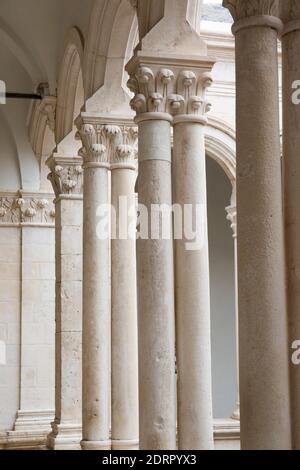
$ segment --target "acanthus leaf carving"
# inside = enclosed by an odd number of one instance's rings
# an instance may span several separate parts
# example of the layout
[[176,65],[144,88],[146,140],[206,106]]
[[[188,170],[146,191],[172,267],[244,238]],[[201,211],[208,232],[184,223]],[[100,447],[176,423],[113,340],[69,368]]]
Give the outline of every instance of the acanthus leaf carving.
[[227,8],[230,12],[232,17],[236,21],[254,16],[268,15],[269,16],[279,16],[279,0],[223,0],[223,6]]
[[49,159],[49,165],[51,172],[48,177],[49,181],[51,181],[56,197],[64,195],[69,195],[82,194],[83,184],[83,176],[82,161],[80,157],[74,158],[67,158],[53,157]]
[[172,115],[187,114],[205,115],[209,109],[209,104],[205,98],[206,90],[212,83],[212,78],[209,72],[200,68],[195,68],[191,70],[182,69],[180,66],[172,68],[155,68],[151,69],[140,64],[130,78],[128,84],[131,90],[135,95],[131,102],[131,107],[138,115],[150,112],[158,113],[156,112],[168,113]]

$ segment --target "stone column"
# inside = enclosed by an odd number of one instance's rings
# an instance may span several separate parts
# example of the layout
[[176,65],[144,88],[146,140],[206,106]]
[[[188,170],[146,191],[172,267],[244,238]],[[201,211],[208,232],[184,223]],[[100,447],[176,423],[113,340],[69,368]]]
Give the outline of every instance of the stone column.
[[[167,240],[159,236],[146,239],[139,239],[137,243],[138,303],[139,378],[139,400],[140,448],[149,450],[176,449],[175,357],[174,295],[173,236],[170,232]],[[135,94],[131,104],[137,112],[136,122],[139,128],[139,180],[138,184],[139,202],[147,208],[149,216],[153,204],[166,204],[169,208],[172,204],[171,169],[171,139],[170,132],[172,116],[166,111],[168,88],[172,81],[172,72],[160,66],[155,66],[151,60],[138,56],[133,58],[127,66],[130,77],[128,85]]]
[[239,217],[238,235],[239,332],[241,422],[241,439],[242,449],[290,449],[291,445],[287,331],[283,226],[279,122],[278,95],[278,33],[282,28],[282,23],[278,18],[278,0],[247,2],[239,0],[225,0],[223,5],[228,6],[235,20],[233,31],[236,37],[237,137],[237,206]]
[[[285,225],[288,292],[288,309],[290,333],[290,342],[289,346],[292,357],[294,341],[300,341],[300,320],[299,316],[300,306],[300,279],[298,274],[300,267],[300,237],[299,201],[300,193],[299,185],[300,177],[300,164],[299,159],[300,137],[299,129],[300,115],[300,95],[299,91],[300,85],[300,64],[299,57],[300,35],[300,5],[298,1],[291,0],[284,2],[286,9],[285,24],[282,36],[283,78],[283,163],[285,202]],[[300,450],[300,370],[299,365],[290,361],[291,396],[292,404],[292,427],[293,449]]]
[[237,219],[236,196],[236,185],[234,185],[231,201],[231,205],[226,208],[227,215],[227,219],[231,222],[231,227],[233,232],[234,246],[234,253],[235,275],[235,310],[236,326],[235,330],[236,336],[236,352],[237,374],[237,402],[233,413],[231,418],[238,421],[240,420],[240,410],[239,387],[239,344],[238,323],[239,319],[238,312],[238,273],[237,250]]
[[83,450],[101,450],[110,449],[110,437],[109,432],[110,424],[109,411],[110,389],[109,364],[110,356],[110,285],[109,272],[110,264],[109,260],[110,244],[108,227],[109,219],[107,212],[108,198],[108,183],[109,158],[106,145],[107,134],[105,128],[96,117],[90,117],[83,113],[76,123],[83,143],[82,155],[84,159],[84,183],[83,224],[83,340],[82,348],[83,372],[82,382],[83,386],[83,403],[82,412],[83,439],[81,444]]
[[175,228],[183,230],[175,243],[175,262],[176,334],[176,344],[178,376],[178,427],[179,449],[184,450],[192,449],[205,450],[214,449],[213,434],[211,358],[210,302],[209,267],[207,221],[206,164],[205,159],[204,129],[207,122],[206,113],[210,106],[205,99],[205,89],[212,83],[209,73],[214,62],[203,61],[202,67],[200,60],[198,65],[177,73],[176,95],[170,98],[170,104],[174,114],[174,190],[175,202],[181,209],[183,216],[183,227],[175,218]]
[[82,438],[81,420],[82,394],[81,386],[82,380],[82,208],[82,157],[65,157],[55,154],[47,162],[51,172],[48,178],[52,183],[55,194],[56,218],[56,326],[55,413],[55,420],[52,424],[52,432],[48,437],[47,447],[54,450],[80,450],[80,442]]
[[112,235],[111,248],[112,254],[111,271],[112,287],[111,291],[112,319],[112,413],[112,450],[137,450],[139,437],[138,418],[138,357],[137,324],[136,268],[136,211],[135,188],[137,173],[135,144],[137,144],[137,129],[129,123],[124,122],[115,127],[115,136],[113,140],[111,173],[112,205],[114,212],[112,219]]

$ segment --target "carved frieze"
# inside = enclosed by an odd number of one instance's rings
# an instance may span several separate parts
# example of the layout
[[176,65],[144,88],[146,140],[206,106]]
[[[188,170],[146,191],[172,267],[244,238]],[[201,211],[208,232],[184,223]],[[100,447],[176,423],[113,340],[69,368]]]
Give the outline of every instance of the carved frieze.
[[55,217],[55,213],[53,201],[53,197],[51,195],[35,194],[29,194],[20,192],[14,195],[12,194],[4,194],[0,195],[0,225],[36,224],[41,225],[50,225],[54,224]]

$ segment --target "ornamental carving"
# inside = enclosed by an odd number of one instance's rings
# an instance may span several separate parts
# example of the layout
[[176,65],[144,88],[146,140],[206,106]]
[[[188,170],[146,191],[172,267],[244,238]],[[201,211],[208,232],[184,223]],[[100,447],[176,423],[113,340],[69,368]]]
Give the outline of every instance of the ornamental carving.
[[125,164],[129,164],[134,165],[137,157],[138,129],[130,122],[117,122],[106,123],[99,118],[98,123],[81,123],[78,127],[78,132],[77,136],[81,139],[83,146],[80,153],[86,163],[95,163],[108,165]]
[[10,195],[0,197],[0,224],[34,224],[43,225],[45,224],[50,225],[54,224],[55,216],[55,212],[52,198],[48,197],[47,198],[42,195],[31,196],[26,196],[20,193],[19,195],[13,196],[8,196]]
[[142,114],[148,112],[159,112],[168,113],[173,115],[184,114],[190,114],[203,116],[209,111],[210,106],[206,98],[206,90],[212,83],[212,78],[209,72],[195,68],[192,70],[175,67],[171,69],[167,68],[160,68],[156,70],[140,64],[130,78],[128,82],[128,86],[134,97],[131,102],[131,107],[138,114]]
[[51,181],[56,197],[64,195],[77,195],[82,194],[83,184],[83,173],[82,162],[81,158],[67,158],[57,157],[53,156],[49,161],[48,164],[51,170],[51,172],[48,177],[49,181]]
[[279,16],[279,0],[223,0],[223,6],[227,8],[230,12],[232,16],[235,21],[242,19],[247,18],[254,16],[268,15],[269,16]]

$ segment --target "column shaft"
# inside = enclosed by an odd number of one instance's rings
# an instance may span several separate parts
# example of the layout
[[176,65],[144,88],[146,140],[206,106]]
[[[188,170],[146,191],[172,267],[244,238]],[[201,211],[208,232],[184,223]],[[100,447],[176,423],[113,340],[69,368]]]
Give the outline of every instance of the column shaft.
[[[300,189],[299,183],[300,179],[300,162],[299,158],[300,138],[299,126],[300,120],[300,109],[299,94],[293,99],[296,82],[299,88],[300,72],[299,51],[300,41],[300,10],[299,12],[298,21],[292,21],[286,24],[285,30],[282,39],[283,69],[283,135],[285,206],[285,225],[288,292],[288,307],[290,334],[290,348],[295,347],[293,342],[300,341],[300,282],[299,278],[300,260],[300,222],[299,211]],[[299,364],[290,361],[291,396],[292,404],[292,422],[293,448],[300,450],[300,371]],[[291,357],[294,350],[290,349]]]
[[104,239],[98,238],[97,229],[98,218],[97,211],[101,205],[108,204],[108,170],[100,164],[86,163],[84,174],[83,262],[83,437],[82,448],[86,450],[110,448],[109,435],[110,424],[109,419],[109,336],[110,332],[109,297],[109,235]]
[[[209,262],[208,255],[207,216],[206,173],[204,137],[204,126],[189,116],[175,117],[174,128],[174,179],[175,203],[180,205],[185,216],[189,204],[192,211],[193,230],[198,229],[200,224],[201,233],[198,247],[195,240],[188,239],[186,234],[175,242],[176,254],[175,269],[176,315],[176,347],[178,370],[178,418],[179,448],[183,450],[192,449],[204,450],[213,448],[213,431],[212,408],[210,310]],[[184,230],[187,229],[187,220],[184,216]]]
[[243,449],[289,449],[291,444],[290,433],[289,389],[285,282],[280,150],[278,101],[278,68],[277,33],[276,28],[280,27],[280,21],[271,17],[260,17],[259,23],[256,27],[254,20],[245,19],[236,23],[236,29],[237,143],[237,197],[238,223],[238,252],[240,383],[241,413],[241,441]]
[[[112,240],[112,374],[112,448],[115,450],[138,449],[138,372],[137,317],[136,274],[136,242],[134,238],[129,238],[127,229],[127,238],[122,239],[118,229],[125,229],[119,222],[119,216],[124,217],[120,210],[120,198],[127,203],[127,209],[134,212],[136,207],[135,194],[136,170],[132,161],[132,168],[118,166],[112,167],[112,206],[115,210],[116,216],[116,227],[117,231],[116,238]],[[128,217],[125,213],[125,220],[129,223],[134,223],[134,216]]]
[[[166,449],[171,450],[176,448],[175,372],[175,347],[173,246],[172,239],[164,240],[160,239],[156,240],[150,238],[146,240],[139,239],[137,245],[138,287],[139,392],[140,400],[140,448],[152,450]],[[140,115],[137,121],[139,125],[139,180],[138,185],[139,203],[145,205],[150,215],[152,204],[166,204],[170,207],[172,203],[171,172],[171,153],[170,122],[164,118],[151,118],[154,114],[144,115],[145,121]]]

